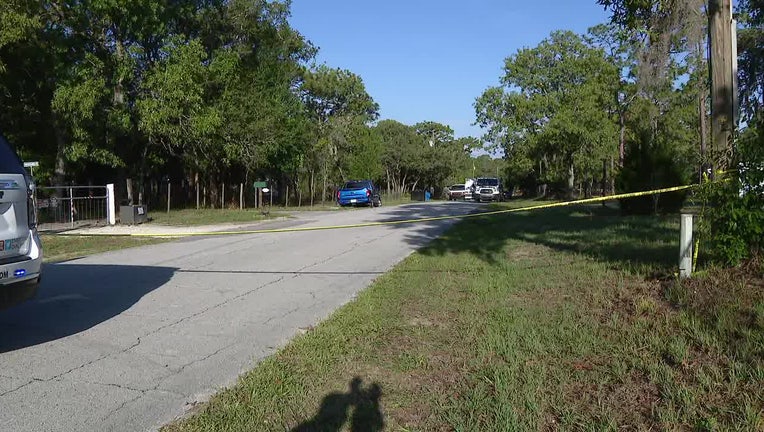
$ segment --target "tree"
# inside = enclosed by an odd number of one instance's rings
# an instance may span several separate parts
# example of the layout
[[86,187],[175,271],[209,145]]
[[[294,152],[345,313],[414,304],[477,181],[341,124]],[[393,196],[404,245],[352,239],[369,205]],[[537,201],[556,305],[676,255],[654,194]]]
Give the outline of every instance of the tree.
[[350,71],[330,68],[323,64],[312,70],[306,70],[300,88],[303,100],[310,116],[316,125],[316,133],[309,157],[309,168],[312,185],[315,173],[320,171],[323,178],[323,186],[320,199],[325,198],[330,175],[337,169],[339,180],[346,180],[342,167],[348,165],[341,160],[349,155],[353,145],[348,138],[353,130],[360,124],[365,125],[377,118],[379,106],[367,92],[361,78]]
[[585,179],[592,180],[594,173],[592,167],[616,148],[611,145],[616,141],[613,123],[608,114],[608,107],[618,75],[615,65],[608,61],[602,50],[591,46],[582,37],[569,32],[554,32],[535,48],[522,49],[506,59],[502,86],[488,89],[475,103],[478,123],[489,130],[484,140],[498,144],[511,162],[517,159],[518,179],[532,173],[538,182],[564,185],[566,196],[572,196],[577,172]]
[[382,120],[375,127],[381,138],[384,145],[382,159],[385,172],[385,180],[388,193],[402,194],[412,189],[418,183],[422,170],[425,146],[424,141],[414,128],[393,120]]
[[743,119],[750,122],[755,119],[757,113],[764,109],[764,0],[741,0],[738,4],[738,15],[741,27],[738,31],[738,47],[740,106]]
[[[651,100],[657,108],[647,113],[649,122],[654,123],[656,118],[666,111],[667,103],[673,88],[680,76],[688,72],[698,77],[707,75],[707,64],[705,60],[705,47],[707,23],[707,14],[704,0],[598,0],[598,3],[611,11],[611,20],[620,34],[626,36],[624,45],[631,47],[634,54],[633,74],[636,78],[635,86],[639,96]],[[708,90],[705,79],[695,79],[695,89],[686,89],[695,92],[695,100],[697,123],[697,134],[701,158],[705,158],[708,137],[707,124],[708,110],[707,106]]]

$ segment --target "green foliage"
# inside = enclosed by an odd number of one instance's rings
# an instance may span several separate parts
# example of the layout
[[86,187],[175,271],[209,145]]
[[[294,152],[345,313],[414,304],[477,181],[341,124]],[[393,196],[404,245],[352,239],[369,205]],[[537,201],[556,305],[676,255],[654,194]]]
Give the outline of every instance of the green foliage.
[[742,116],[747,120],[752,120],[758,111],[764,108],[764,3],[760,0],[741,0],[737,5],[737,15],[741,26],[738,30],[738,51],[740,96]]
[[701,217],[701,225],[713,259],[727,265],[735,265],[746,259],[761,254],[764,248],[764,136],[761,132],[764,122],[760,119],[757,125],[746,130],[738,141],[737,154],[739,171],[724,177],[722,181],[710,182],[705,184],[700,195],[705,207]]
[[366,127],[365,125],[355,125],[351,132],[352,145],[347,160],[347,175],[349,179],[370,179],[377,180],[383,177],[384,170],[382,159],[383,149],[384,145],[381,137],[376,129]]
[[210,147],[208,138],[222,125],[222,119],[217,111],[205,101],[206,86],[210,75],[208,58],[200,41],[194,39],[188,43],[179,39],[173,39],[163,49],[163,60],[149,72],[143,86],[145,96],[138,100],[138,111],[141,119],[139,129],[148,135],[150,142],[163,144],[169,151],[188,155],[190,161],[198,168],[208,159],[201,156],[215,154],[216,149]]
[[488,130],[485,140],[500,147],[511,164],[511,180],[520,182],[531,176],[539,182],[564,185],[568,194],[572,194],[576,176],[592,180],[601,170],[602,159],[612,156],[616,149],[616,129],[609,112],[614,87],[618,82],[618,69],[606,57],[602,50],[593,46],[583,38],[570,32],[557,31],[553,33],[536,47],[523,49],[506,59],[501,87],[489,88],[475,103],[478,123]]
[[[650,190],[686,184],[689,177],[686,166],[680,165],[676,158],[672,147],[664,142],[654,142],[652,134],[645,131],[641,137],[631,142],[627,150],[625,164],[616,180],[616,184],[619,191],[624,193]],[[625,214],[632,214],[674,213],[678,211],[684,203],[686,192],[680,191],[665,194],[632,198],[620,200],[620,207]]]
[[[25,2],[21,2],[9,0],[3,0],[0,4],[0,51],[8,46],[26,42],[35,37],[42,26],[42,20],[35,13],[34,6],[30,5],[24,5]],[[0,59],[0,72],[5,72],[6,68],[4,63],[8,60],[3,55]]]

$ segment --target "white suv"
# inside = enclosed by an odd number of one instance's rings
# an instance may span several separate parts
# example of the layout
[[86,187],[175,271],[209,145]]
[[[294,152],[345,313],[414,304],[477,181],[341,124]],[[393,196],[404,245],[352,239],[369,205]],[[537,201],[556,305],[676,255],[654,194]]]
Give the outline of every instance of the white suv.
[[34,186],[21,161],[5,139],[0,134],[0,310],[35,296],[40,279],[42,263],[42,245],[36,229],[37,218],[33,195]]

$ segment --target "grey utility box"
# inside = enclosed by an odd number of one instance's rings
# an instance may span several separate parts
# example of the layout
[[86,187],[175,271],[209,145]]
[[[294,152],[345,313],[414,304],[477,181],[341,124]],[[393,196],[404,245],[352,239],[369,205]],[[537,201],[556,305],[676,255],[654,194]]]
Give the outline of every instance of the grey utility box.
[[147,222],[147,205],[121,205],[120,208],[120,224],[138,224],[142,223]]

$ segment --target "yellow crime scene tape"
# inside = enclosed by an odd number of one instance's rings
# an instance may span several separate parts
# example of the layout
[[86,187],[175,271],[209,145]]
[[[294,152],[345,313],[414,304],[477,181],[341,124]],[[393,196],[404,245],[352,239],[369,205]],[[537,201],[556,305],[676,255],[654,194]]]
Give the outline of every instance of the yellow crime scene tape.
[[620,194],[569,201],[535,205],[523,207],[457,215],[450,215],[398,220],[370,222],[354,224],[310,227],[301,227],[249,230],[224,231],[163,233],[61,233],[60,236],[87,237],[103,236],[108,237],[148,237],[161,238],[215,236],[259,234],[317,231],[345,229],[367,227],[409,224],[458,219],[463,219],[552,208],[595,203],[606,201],[667,193],[690,189],[699,185],[686,185],[659,189]]

